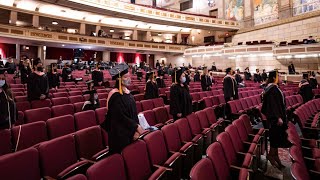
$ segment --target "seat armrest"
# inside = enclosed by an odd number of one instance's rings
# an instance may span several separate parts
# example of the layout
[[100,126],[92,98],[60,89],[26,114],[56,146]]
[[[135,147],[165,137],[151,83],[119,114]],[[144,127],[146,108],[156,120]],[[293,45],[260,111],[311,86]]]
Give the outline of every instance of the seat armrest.
[[101,151],[95,154],[92,158],[92,160],[97,161],[98,161],[108,156],[109,154],[109,148],[105,148],[107,149],[104,149]]
[[49,176],[44,176],[44,179],[47,180],[55,180],[55,179]]
[[86,160],[82,161],[80,161],[68,167],[58,174],[57,179],[66,179],[76,174],[85,174],[87,170],[92,164],[92,163]]
[[168,158],[170,159],[167,159],[167,160],[164,164],[165,167],[169,167],[169,168],[173,166],[174,164],[178,162],[182,155],[182,154],[177,152],[173,154]]

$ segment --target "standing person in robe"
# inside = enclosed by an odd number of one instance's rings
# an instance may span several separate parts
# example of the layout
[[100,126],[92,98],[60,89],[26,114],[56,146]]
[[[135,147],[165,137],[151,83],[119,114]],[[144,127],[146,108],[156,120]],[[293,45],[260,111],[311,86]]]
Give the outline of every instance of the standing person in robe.
[[277,71],[269,71],[269,77],[267,82],[267,86],[264,91],[263,96],[263,103],[261,111],[266,117],[267,119],[264,125],[264,127],[269,129],[269,133],[270,149],[269,153],[267,154],[267,158],[274,167],[281,169],[284,167],[281,162],[279,158],[278,152],[278,148],[289,148],[290,144],[287,139],[287,132],[286,134],[287,125],[285,99],[282,92],[278,86],[279,77]]
[[244,74],[245,78],[245,80],[250,80],[251,81],[252,76],[250,72],[249,67],[246,67]]
[[92,80],[88,81],[86,83],[88,87],[88,90],[84,92],[84,96],[85,94],[89,94],[90,95],[89,100],[84,102],[84,104],[82,108],[82,111],[93,110],[98,109],[96,108],[100,108],[100,103],[98,97],[97,91],[94,88],[94,81]]
[[49,88],[51,89],[55,89],[57,90],[60,86],[60,75],[61,74],[57,73],[57,67],[56,67],[52,65],[50,70],[47,74],[49,83]]
[[235,75],[235,79],[238,85],[240,86],[241,83],[242,85],[243,80],[240,74],[240,70],[238,69],[237,68]]
[[97,62],[96,67],[92,72],[92,79],[94,83],[94,86],[101,86],[103,82],[104,77],[103,72],[99,69],[101,68],[101,64],[99,62],[98,64]]
[[49,89],[49,84],[47,75],[43,72],[44,70],[43,66],[41,62],[38,63],[34,65],[35,71],[30,74],[28,78],[27,89],[28,99],[29,101],[36,100],[42,100],[47,98],[48,97]]
[[208,72],[207,67],[204,67],[203,72],[203,74],[201,76],[201,83],[202,91],[210,91],[211,89],[212,82],[211,81],[210,77],[208,76]]
[[7,129],[12,127],[17,119],[18,115],[17,117],[18,112],[14,100],[12,93],[6,81],[3,68],[0,71],[0,130],[3,129]]
[[311,85],[309,83],[309,74],[305,73],[304,75],[303,73],[303,78],[299,84],[299,89],[300,87],[299,93],[302,97],[304,102],[305,103],[313,99],[314,95],[314,93],[313,93]]
[[293,63],[291,61],[289,67],[288,65],[288,70],[289,74],[295,74],[295,67]]
[[158,61],[157,59],[156,65],[156,69],[159,69],[160,67],[159,59]]
[[31,60],[27,59],[25,61],[24,59],[22,66],[20,68],[21,78],[21,82],[22,84],[26,84],[27,82],[28,77],[32,71],[31,64],[30,65],[30,61]]
[[312,88],[313,89],[314,89],[318,88],[318,84],[315,73],[313,72],[312,71],[310,78],[309,77],[309,82]]
[[[237,83],[233,75],[234,75],[234,71],[230,68],[227,68],[226,71],[226,75],[223,80],[223,88],[225,101],[226,103],[233,100],[238,99],[238,88]],[[230,113],[230,109],[228,109],[228,106],[225,106],[224,111],[224,117],[229,117],[231,112]]]
[[265,73],[265,69],[263,69],[263,72],[261,76],[263,82],[267,80],[268,77],[266,71]]
[[157,98],[159,97],[158,88],[157,84],[155,80],[154,72],[149,72],[146,74],[147,80],[147,81],[146,85],[144,98],[147,99],[152,99]]
[[163,78],[163,74],[162,73],[158,71],[158,77],[156,79],[157,87],[160,88],[165,88],[166,86],[166,85]]
[[72,73],[72,69],[71,69],[69,64],[67,63],[66,63],[63,68],[62,71],[62,81],[65,82],[69,82],[73,81],[71,73]]
[[200,74],[198,70],[196,70],[194,77],[194,82],[199,82],[200,80]]
[[256,82],[260,83],[262,80],[262,78],[260,74],[259,69],[256,69],[256,73],[254,75],[254,82]]
[[185,117],[188,115],[192,113],[192,99],[190,95],[189,89],[185,82],[186,82],[186,78],[185,75],[182,71],[182,69],[177,69],[172,76],[173,84],[170,89],[170,113],[173,116],[174,120]]
[[106,119],[102,125],[102,126],[108,133],[108,138],[110,150],[111,153],[121,153],[122,149],[137,139],[142,134],[143,130],[138,123],[139,122],[137,113],[136,104],[133,96],[127,88],[131,84],[131,80],[128,71],[128,66],[124,64],[120,64],[109,70],[111,76],[113,80],[116,80],[116,84],[114,89],[109,92],[107,102],[107,107],[108,111],[106,115]]
[[4,68],[8,68],[7,73],[10,74],[14,74],[16,70],[16,64],[14,63],[12,58],[10,57],[6,63],[4,67]]

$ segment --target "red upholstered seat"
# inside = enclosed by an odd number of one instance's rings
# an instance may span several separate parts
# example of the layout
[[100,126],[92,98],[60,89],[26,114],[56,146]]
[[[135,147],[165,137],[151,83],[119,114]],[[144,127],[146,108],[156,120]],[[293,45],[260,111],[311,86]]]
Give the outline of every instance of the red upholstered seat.
[[77,87],[77,90],[75,91],[72,90],[68,92],[69,96],[81,96],[82,94],[82,93]]
[[73,103],[74,108],[74,112],[77,113],[77,112],[81,112],[84,104],[84,102],[76,102],[78,103]]
[[165,105],[163,99],[164,98],[154,98],[156,99],[152,99],[155,109],[157,107],[163,107]]
[[88,168],[87,173],[86,172],[88,179],[97,180],[104,180],[108,179],[113,180],[127,180],[125,167],[124,162],[124,161],[121,155],[117,154],[113,154],[113,155],[101,160]]
[[48,140],[47,134],[46,123],[43,121],[38,121],[40,122],[36,122],[25,124],[20,126],[16,126],[12,128],[12,132],[13,144],[14,148],[17,147],[17,150],[20,150],[28,148],[37,144],[44,141]]
[[51,107],[52,104],[51,103],[50,99],[45,99],[43,100],[37,100],[31,101],[31,105],[32,109],[40,108],[45,107]]
[[102,124],[105,120],[105,116],[107,112],[107,108],[106,107],[102,107],[100,108],[99,108],[95,110],[95,114],[98,124]]
[[63,115],[65,116],[61,116],[48,119],[46,123],[47,125],[47,129],[49,138],[51,139],[66,135],[72,133],[76,132],[75,131],[74,117],[71,115]]
[[0,156],[1,179],[5,180],[9,180],[36,179],[41,179],[40,173],[39,162],[39,155],[37,149],[33,148],[29,148],[18,152],[9,154],[4,156]]
[[16,105],[18,111],[22,111],[23,112],[29,109],[31,109],[31,105],[29,101],[25,101],[21,102],[17,102]]
[[53,98],[51,99],[52,105],[53,106],[67,104],[69,103],[69,101],[67,97],[59,97],[57,98]]
[[56,117],[71,114],[69,115],[73,115],[74,113],[74,106],[71,104],[63,104],[65,105],[60,105],[54,106],[51,108],[52,112],[52,117]]
[[75,175],[65,180],[87,180],[87,177],[85,175],[81,174],[76,174],[78,175]]
[[77,95],[73,96],[69,96],[68,98],[70,103],[73,104],[79,102],[83,102],[84,100],[84,99],[82,95]]
[[68,97],[68,93],[66,92],[56,92],[58,93],[53,93],[53,97],[55,98],[60,97]]
[[0,156],[11,152],[12,151],[11,136],[11,131],[8,129],[2,129],[4,130],[0,130]]
[[49,107],[45,107],[43,108],[34,109],[26,110],[24,113],[25,119],[25,123],[28,123],[40,121],[47,121],[50,117],[51,119],[51,109]]
[[96,126],[97,124],[96,118],[95,116],[95,112],[92,110],[87,110],[89,111],[79,112],[74,114],[75,122],[77,131],[78,130],[79,130],[93,126]]
[[136,102],[137,113],[139,113],[143,111],[142,108],[141,102]]
[[141,103],[143,111],[148,110],[152,110],[154,107],[153,101],[151,99],[149,100],[142,100]]
[[165,124],[168,123],[172,122],[173,120],[169,118],[169,115],[165,107],[157,107],[159,108],[154,108],[153,110],[155,114],[155,116],[157,123]]
[[192,169],[190,173],[190,176],[191,180],[208,180],[206,179],[214,180],[218,180],[218,177],[217,177],[212,163],[210,159],[206,158],[205,158],[203,159],[202,159],[198,162],[195,165]]

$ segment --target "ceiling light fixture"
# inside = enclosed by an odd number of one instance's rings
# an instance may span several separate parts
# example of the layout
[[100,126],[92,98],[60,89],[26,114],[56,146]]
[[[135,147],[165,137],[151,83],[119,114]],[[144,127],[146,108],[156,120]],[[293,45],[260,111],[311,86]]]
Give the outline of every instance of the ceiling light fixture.
[[109,32],[113,33],[115,30],[111,29],[110,30]]
[[66,45],[62,44],[63,47]]
[[58,22],[56,21],[52,21],[53,26],[54,25],[58,25]]

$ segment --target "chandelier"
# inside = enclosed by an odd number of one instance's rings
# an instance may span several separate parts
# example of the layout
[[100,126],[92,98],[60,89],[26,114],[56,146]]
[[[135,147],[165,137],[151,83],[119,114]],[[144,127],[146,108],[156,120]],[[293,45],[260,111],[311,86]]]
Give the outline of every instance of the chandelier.
[[211,7],[215,6],[215,0],[208,0],[208,6]]

